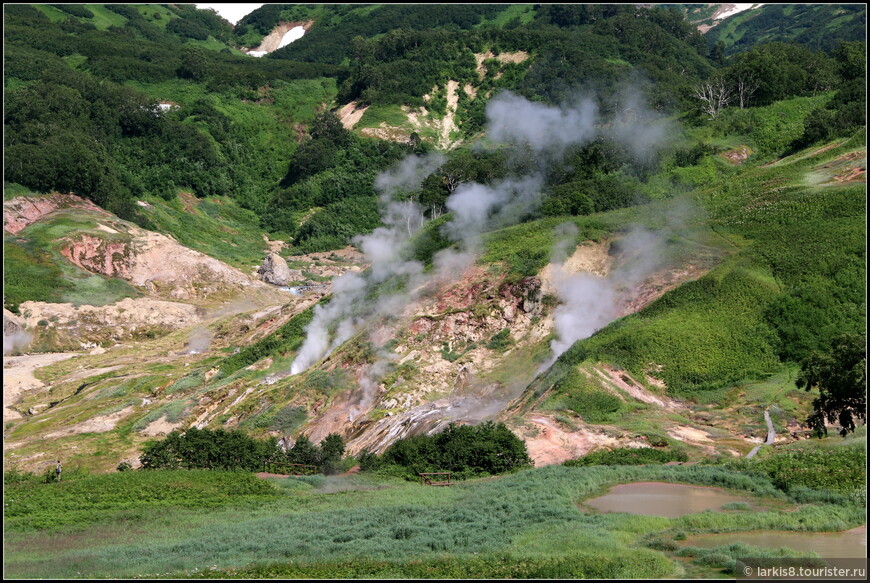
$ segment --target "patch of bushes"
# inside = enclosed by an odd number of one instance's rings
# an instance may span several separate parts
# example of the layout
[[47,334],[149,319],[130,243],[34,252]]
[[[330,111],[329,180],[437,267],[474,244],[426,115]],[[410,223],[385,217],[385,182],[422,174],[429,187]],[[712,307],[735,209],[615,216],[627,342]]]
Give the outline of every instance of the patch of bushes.
[[767,476],[775,486],[787,492],[793,492],[802,487],[848,494],[856,490],[866,490],[866,447],[862,445],[833,448],[823,448],[803,447],[798,449],[776,450],[770,455],[732,463],[736,469],[760,473]]
[[305,338],[305,328],[310,322],[313,317],[313,307],[296,315],[270,335],[226,358],[219,365],[221,375],[225,377],[242,368],[269,356],[296,350],[301,346]]
[[565,409],[573,411],[590,423],[600,423],[612,421],[614,415],[622,410],[622,401],[614,394],[598,386],[575,369],[571,369],[557,382],[554,388],[554,396],[548,399],[544,406],[551,409]]
[[304,422],[307,417],[306,408],[299,406],[287,406],[277,412],[271,422],[270,429],[280,431],[284,433],[289,433]]
[[687,461],[688,457],[683,450],[664,450],[649,448],[616,448],[611,450],[596,451],[580,458],[566,461],[562,464],[569,467],[577,467],[597,465],[629,465],[662,464],[674,461],[681,462]]
[[164,440],[146,444],[140,457],[143,469],[213,469],[257,471],[262,468],[264,459],[276,453],[277,444],[275,439],[257,440],[238,430],[233,431],[201,429],[191,427],[183,433],[176,430],[167,435]]
[[532,462],[527,453],[525,443],[515,435],[504,424],[489,421],[476,426],[450,424],[443,432],[433,435],[421,435],[404,438],[396,441],[380,457],[364,451],[357,457],[363,471],[384,471],[411,479],[418,479],[418,473],[425,472],[451,471],[454,479],[465,479],[473,476],[498,474],[513,471],[531,466]]
[[485,347],[491,350],[504,351],[513,345],[514,341],[510,336],[510,328],[505,328],[493,336]]

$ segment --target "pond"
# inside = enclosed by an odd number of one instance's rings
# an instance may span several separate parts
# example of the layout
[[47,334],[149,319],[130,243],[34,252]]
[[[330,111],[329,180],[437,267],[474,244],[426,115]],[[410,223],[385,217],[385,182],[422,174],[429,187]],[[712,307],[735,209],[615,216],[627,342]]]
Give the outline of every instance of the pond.
[[676,517],[708,510],[722,511],[725,504],[742,503],[754,509],[758,501],[754,497],[730,494],[719,488],[659,482],[636,482],[613,486],[605,495],[583,501],[583,505],[593,508],[600,512],[620,512],[651,516]]
[[738,542],[760,547],[771,548],[787,547],[796,551],[816,552],[821,558],[867,558],[867,540],[866,526],[842,532],[818,532],[758,531],[693,535],[682,542],[687,546],[707,548]]

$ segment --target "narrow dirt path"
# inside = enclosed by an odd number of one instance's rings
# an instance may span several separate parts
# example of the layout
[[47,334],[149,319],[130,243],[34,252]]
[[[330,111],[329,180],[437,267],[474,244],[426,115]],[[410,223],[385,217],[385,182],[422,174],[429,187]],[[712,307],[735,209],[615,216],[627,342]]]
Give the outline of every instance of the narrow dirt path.
[[768,428],[768,432],[767,439],[764,443],[757,446],[752,449],[746,457],[748,459],[754,457],[760,448],[764,445],[773,445],[775,438],[775,432],[769,412],[768,408],[764,413],[765,420]]

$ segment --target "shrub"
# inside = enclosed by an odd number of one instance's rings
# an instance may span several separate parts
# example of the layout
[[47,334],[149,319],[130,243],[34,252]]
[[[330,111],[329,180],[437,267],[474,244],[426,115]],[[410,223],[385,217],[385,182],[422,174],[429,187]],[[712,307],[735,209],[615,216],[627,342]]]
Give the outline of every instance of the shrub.
[[510,332],[509,328],[505,328],[493,336],[486,346],[489,349],[499,351],[504,351],[515,343],[510,336]]
[[580,458],[566,461],[562,464],[569,467],[576,467],[596,465],[630,465],[653,464],[662,464],[673,461],[678,461],[682,462],[688,459],[685,451],[673,450],[661,450],[649,448],[617,448],[612,450],[593,452]]
[[164,440],[146,444],[140,457],[143,469],[217,469],[254,471],[261,468],[264,459],[278,452],[276,439],[257,440],[238,430],[233,431],[200,429],[192,427],[182,433],[176,430],[170,433]]
[[452,471],[459,478],[477,475],[490,475],[513,471],[532,465],[524,442],[513,434],[504,424],[489,421],[477,426],[451,424],[442,432],[431,436],[421,435],[400,439],[387,449],[377,463],[373,463],[368,453],[366,461],[367,467],[388,466],[400,466],[404,477],[416,478],[418,473],[430,471]]

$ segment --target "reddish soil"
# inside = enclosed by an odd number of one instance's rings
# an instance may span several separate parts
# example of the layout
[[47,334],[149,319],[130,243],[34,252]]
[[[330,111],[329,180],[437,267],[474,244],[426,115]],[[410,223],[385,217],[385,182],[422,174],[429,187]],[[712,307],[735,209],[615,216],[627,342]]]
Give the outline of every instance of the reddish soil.
[[739,147],[722,153],[721,155],[731,163],[737,165],[741,164],[753,153],[751,149],[746,146],[739,146]]
[[180,192],[179,195],[179,199],[181,200],[184,211],[190,214],[197,214],[196,210],[195,210],[199,203],[198,199],[193,193],[187,192]]
[[54,193],[47,196],[20,196],[4,202],[3,207],[3,213],[4,229],[13,234],[17,234],[27,226],[58,210],[66,208],[76,207],[98,212],[104,215],[110,216],[112,215],[88,200],[73,194]]

